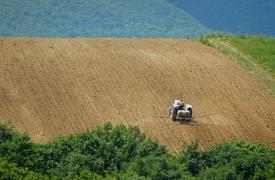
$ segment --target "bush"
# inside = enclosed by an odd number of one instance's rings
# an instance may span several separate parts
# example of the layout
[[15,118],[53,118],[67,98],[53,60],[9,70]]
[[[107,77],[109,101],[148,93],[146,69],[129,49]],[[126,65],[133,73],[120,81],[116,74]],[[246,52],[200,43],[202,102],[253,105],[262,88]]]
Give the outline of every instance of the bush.
[[234,167],[230,165],[225,165],[227,166],[223,166],[215,168],[207,168],[198,175],[199,179],[203,180],[214,179],[218,179],[229,180],[241,178],[239,177],[238,176]]
[[182,163],[181,165],[179,162],[172,158],[168,156],[162,156],[158,157],[154,156],[148,156],[144,158],[139,158],[132,162],[127,170],[127,171],[132,172],[141,177],[148,178],[157,179],[155,180],[164,179],[183,179],[184,177],[189,175],[189,174]]
[[34,144],[30,142],[30,139],[28,135],[24,134],[20,134],[15,132],[10,128],[5,125],[0,125],[0,157],[1,157],[9,162],[15,163],[19,166],[23,166],[28,167],[32,166],[34,150]]
[[181,163],[185,164],[189,172],[190,172],[194,175],[197,175],[202,169],[206,167],[206,163],[203,152],[200,151],[198,147],[198,141],[196,140],[189,145],[188,145],[182,149],[180,161],[181,161]]
[[35,173],[31,171],[30,171],[26,168],[17,168],[15,164],[8,163],[8,162],[1,159],[0,160],[0,179],[11,179],[15,180],[28,179],[39,180],[48,179],[47,177],[40,175],[42,174]]
[[261,173],[261,177],[262,176],[266,177],[262,179],[267,179],[270,173],[264,174],[260,172],[266,172],[270,169],[275,157],[275,151],[269,148],[265,145],[259,144],[249,144],[243,141],[236,141],[228,143],[222,144],[210,149],[204,154],[207,159],[207,166],[215,168],[228,165],[235,167],[236,173],[245,179],[253,178],[257,174]]

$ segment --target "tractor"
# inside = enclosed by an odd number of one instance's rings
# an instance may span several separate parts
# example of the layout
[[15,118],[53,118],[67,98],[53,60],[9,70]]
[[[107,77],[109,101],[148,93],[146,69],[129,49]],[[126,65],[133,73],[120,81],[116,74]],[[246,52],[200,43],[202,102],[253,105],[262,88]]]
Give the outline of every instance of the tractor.
[[187,123],[192,121],[192,105],[188,104],[184,104],[182,101],[183,100],[175,100],[171,107],[169,109],[169,115],[172,121],[178,121],[182,123]]

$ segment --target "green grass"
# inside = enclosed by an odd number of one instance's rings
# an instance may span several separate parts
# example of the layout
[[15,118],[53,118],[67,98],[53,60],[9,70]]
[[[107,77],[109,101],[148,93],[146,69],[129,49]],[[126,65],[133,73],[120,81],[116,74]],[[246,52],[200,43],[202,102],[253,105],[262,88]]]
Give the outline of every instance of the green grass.
[[235,61],[242,65],[246,70],[252,74],[259,80],[265,83],[268,88],[275,95],[275,38],[268,37],[262,36],[249,36],[231,35],[211,34],[204,36],[200,37],[200,42],[210,46],[214,47],[221,52],[225,54]]
[[239,49],[244,53],[247,55],[251,56],[252,58],[255,62],[256,63],[260,65],[266,70],[274,77],[275,77],[275,39],[273,38],[266,37],[260,36],[231,36],[229,39],[234,47]]

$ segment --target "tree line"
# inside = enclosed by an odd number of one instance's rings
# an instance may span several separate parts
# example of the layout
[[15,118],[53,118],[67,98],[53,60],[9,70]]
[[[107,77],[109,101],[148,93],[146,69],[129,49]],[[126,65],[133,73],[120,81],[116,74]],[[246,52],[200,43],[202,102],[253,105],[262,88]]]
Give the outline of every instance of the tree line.
[[275,151],[267,146],[262,144],[252,144],[241,141],[234,141],[218,145],[209,149],[203,151],[198,148],[198,141],[194,141],[190,144],[185,146],[177,153],[170,153],[164,146],[149,138],[136,126],[129,126],[121,125],[113,126],[110,122],[104,125],[96,128],[79,134],[68,136],[61,136],[46,144],[41,144],[33,143],[28,135],[16,132],[11,128],[6,125],[0,125],[0,179],[109,179],[186,179],[270,179],[275,178]]

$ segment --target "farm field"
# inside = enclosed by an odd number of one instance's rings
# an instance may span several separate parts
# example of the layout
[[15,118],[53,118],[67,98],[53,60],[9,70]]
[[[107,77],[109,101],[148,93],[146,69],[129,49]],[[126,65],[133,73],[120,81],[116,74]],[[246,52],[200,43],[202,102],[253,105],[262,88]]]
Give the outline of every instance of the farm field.
[[[122,123],[132,125],[137,125],[148,135],[168,147],[171,151],[176,151],[184,144],[198,138],[203,149],[233,139],[243,139],[251,142],[273,144],[275,137],[275,112],[275,100],[270,92],[250,74],[238,64],[212,48],[195,41],[170,39],[66,39],[10,38],[0,37],[0,122],[8,122],[18,130],[22,132],[27,131],[35,142],[47,142],[57,136],[77,133],[110,121],[115,124]],[[174,99],[180,97],[181,91],[185,102],[193,105],[196,122],[192,125],[174,123],[168,117],[168,108]]]

